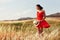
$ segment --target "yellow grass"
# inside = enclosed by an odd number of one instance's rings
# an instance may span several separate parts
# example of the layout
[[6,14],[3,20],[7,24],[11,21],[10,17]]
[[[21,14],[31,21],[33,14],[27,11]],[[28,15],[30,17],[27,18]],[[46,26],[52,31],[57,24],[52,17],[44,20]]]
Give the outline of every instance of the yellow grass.
[[0,40],[60,40],[60,22],[59,18],[47,18],[46,20],[48,21],[51,26],[52,27],[45,29],[44,27],[44,33],[43,31],[44,36],[39,35],[41,36],[40,37],[38,36],[37,29],[33,24],[33,20],[36,20],[34,19],[30,20],[16,21],[0,21]]

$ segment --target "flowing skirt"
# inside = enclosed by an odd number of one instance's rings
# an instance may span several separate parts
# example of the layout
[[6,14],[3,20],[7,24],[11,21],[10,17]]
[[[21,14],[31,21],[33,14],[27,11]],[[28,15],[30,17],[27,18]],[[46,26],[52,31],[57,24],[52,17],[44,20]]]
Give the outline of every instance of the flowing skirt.
[[46,22],[48,21],[45,20],[41,21],[37,27],[40,28],[49,28],[51,26]]

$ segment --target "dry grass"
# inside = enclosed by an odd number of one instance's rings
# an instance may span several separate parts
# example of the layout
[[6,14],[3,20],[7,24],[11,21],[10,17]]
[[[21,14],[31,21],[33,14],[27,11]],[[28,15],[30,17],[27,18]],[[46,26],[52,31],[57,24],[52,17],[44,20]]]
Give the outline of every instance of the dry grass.
[[[46,20],[50,23],[51,27],[47,29],[44,29],[44,33],[43,31],[44,36],[39,35],[41,36],[39,38],[36,27],[34,26],[32,22],[33,22],[33,20],[21,21],[23,22],[19,21],[12,21],[6,22],[8,21],[4,22],[0,22],[0,40],[60,40],[60,23],[59,19],[57,20],[55,20],[56,18],[55,19],[51,18],[47,18]],[[49,21],[49,19],[50,19],[50,20]]]

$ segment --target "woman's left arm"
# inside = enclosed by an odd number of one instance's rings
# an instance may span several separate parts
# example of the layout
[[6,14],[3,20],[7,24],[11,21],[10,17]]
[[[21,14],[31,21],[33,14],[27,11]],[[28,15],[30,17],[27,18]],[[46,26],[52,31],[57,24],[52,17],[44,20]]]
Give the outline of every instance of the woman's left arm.
[[44,10],[43,19],[43,20],[46,19],[46,15]]

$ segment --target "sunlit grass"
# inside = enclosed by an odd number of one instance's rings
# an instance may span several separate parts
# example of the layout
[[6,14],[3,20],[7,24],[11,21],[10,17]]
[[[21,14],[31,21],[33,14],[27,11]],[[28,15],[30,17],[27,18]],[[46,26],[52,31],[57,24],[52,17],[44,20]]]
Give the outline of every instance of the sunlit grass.
[[[7,23],[0,23],[0,40],[43,40],[44,39],[44,40],[55,40],[55,37],[57,37],[57,39],[56,40],[60,40],[59,38],[60,38],[60,36],[57,35],[60,33],[60,31],[58,30],[60,28],[60,21],[58,22],[58,20],[55,21],[52,21],[52,20],[47,20],[49,24],[51,25],[51,27],[46,29],[44,28],[44,34],[45,36],[44,37],[39,37],[39,36],[37,36],[39,34],[37,33],[37,28],[33,25],[33,20],[27,21],[26,22],[8,23],[8,22]],[[56,35],[53,35],[53,34],[56,34]],[[49,38],[47,38],[48,36]],[[52,34],[52,33],[54,33]],[[57,34],[57,33],[59,33]],[[52,36],[50,37],[50,36]],[[54,36],[56,36],[54,37]],[[58,32],[59,31],[59,32]],[[52,38],[51,37],[52,37]]]

